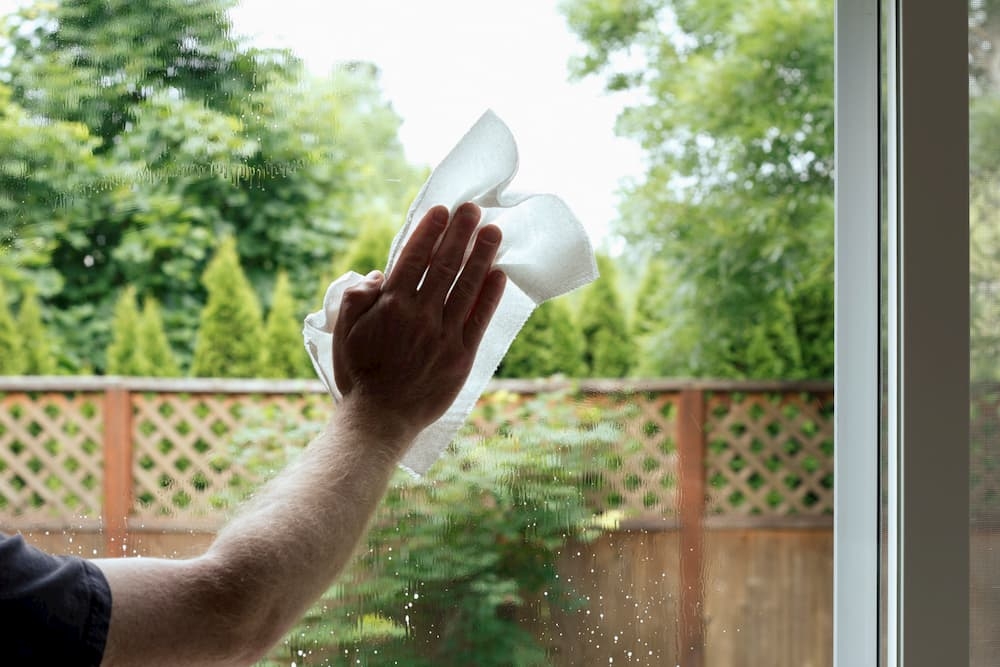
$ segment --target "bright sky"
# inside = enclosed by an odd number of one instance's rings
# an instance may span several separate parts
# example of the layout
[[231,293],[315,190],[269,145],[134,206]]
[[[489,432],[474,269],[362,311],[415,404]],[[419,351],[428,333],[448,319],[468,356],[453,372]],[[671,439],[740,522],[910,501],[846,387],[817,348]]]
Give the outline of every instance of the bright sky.
[[[552,192],[564,198],[598,243],[606,235],[609,221],[615,216],[616,190],[621,178],[641,174],[640,152],[633,143],[613,136],[614,119],[625,101],[605,95],[597,79],[571,84],[567,82],[567,60],[582,49],[556,9],[558,0],[506,0],[502,3],[461,0],[280,0],[243,0],[232,13],[235,30],[260,47],[289,47],[317,74],[328,73],[337,61],[368,60],[380,66],[384,92],[404,121],[400,135],[410,161],[435,166],[485,109],[491,108],[510,126],[519,145],[521,167],[513,189]],[[0,0],[0,14],[23,2]]]

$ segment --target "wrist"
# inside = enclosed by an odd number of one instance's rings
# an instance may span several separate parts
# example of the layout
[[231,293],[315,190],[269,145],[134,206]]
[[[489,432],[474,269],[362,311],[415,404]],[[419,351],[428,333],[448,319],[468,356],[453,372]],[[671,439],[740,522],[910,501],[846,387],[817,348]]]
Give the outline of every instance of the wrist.
[[393,463],[399,460],[419,433],[421,429],[394,413],[380,408],[355,393],[345,397],[337,406],[332,421],[358,435],[350,441],[367,442],[369,447],[384,452],[393,457]]

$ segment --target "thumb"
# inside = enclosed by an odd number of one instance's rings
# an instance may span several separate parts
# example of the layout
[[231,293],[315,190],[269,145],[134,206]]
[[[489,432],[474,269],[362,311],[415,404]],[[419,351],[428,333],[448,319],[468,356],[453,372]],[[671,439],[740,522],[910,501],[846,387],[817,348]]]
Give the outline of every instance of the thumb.
[[346,290],[342,297],[337,321],[335,327],[335,335],[341,335],[346,334],[363,314],[369,310],[378,298],[384,278],[381,272],[373,271],[367,275],[366,279]]

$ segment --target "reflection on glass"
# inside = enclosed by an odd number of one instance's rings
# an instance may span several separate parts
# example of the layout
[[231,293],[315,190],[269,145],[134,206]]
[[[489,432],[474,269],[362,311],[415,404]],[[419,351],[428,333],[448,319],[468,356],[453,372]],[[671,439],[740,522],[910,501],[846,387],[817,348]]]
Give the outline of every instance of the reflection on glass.
[[391,239],[429,169],[483,110],[492,106],[516,131],[525,189],[554,192],[567,200],[596,241],[602,277],[594,286],[536,309],[450,452],[422,479],[399,473],[351,567],[262,664],[555,665],[830,665],[832,657],[833,32],[831,3],[681,3],[512,2],[488,12],[472,3],[345,3],[108,2],[69,0],[59,3],[5,3],[0,46],[0,496],[0,530],[21,530],[45,549],[82,555],[187,557],[202,552],[225,519],[317,433],[330,409],[301,345],[300,322],[337,274],[383,267]]

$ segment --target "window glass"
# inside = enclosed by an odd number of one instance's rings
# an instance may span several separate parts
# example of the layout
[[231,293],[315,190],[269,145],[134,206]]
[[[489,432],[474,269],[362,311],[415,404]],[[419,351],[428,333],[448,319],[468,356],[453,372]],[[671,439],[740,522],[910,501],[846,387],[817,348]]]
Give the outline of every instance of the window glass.
[[67,0],[60,2],[0,2],[0,510],[0,527],[53,551],[88,556],[194,556],[204,551],[226,518],[321,430],[330,404],[302,348],[301,319],[320,305],[327,283],[348,270],[383,269],[390,242],[429,171],[484,111],[491,108],[511,127],[521,152],[514,190],[556,193],[574,210],[596,245],[601,279],[535,310],[463,431],[424,478],[398,474],[350,568],[262,664],[448,664],[825,665],[832,664],[833,314],[833,2],[518,1],[492,7],[462,2],[226,2]]
[[969,7],[970,179],[970,354],[971,401],[970,444],[970,643],[971,665],[996,664],[1000,659],[1000,600],[996,593],[1000,586],[1000,562],[996,548],[1000,534],[1000,400],[1000,248],[1000,222],[997,204],[1000,193],[1000,164],[997,160],[997,132],[1000,127],[1000,72],[997,68],[996,49],[1000,35],[1000,9],[994,2],[971,0]]

